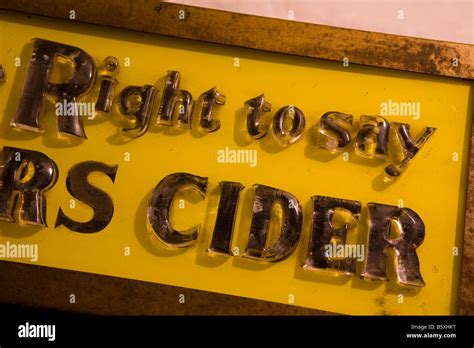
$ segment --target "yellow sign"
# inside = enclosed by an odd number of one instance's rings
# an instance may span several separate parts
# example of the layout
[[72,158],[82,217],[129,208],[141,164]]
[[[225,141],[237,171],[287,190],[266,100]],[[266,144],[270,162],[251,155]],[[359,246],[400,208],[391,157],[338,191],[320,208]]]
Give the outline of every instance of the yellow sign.
[[[468,146],[472,109],[469,100],[472,86],[465,81],[384,70],[108,29],[2,13],[0,17],[0,58],[7,80],[0,85],[1,141],[4,164],[18,155],[20,163],[11,177],[10,188],[18,191],[40,168],[32,164],[41,152],[44,172],[51,174],[50,182],[42,187],[45,197],[32,226],[23,206],[0,223],[0,257],[6,260],[149,281],[350,314],[446,314],[455,313],[463,226]],[[46,75],[51,57],[61,69],[43,79],[31,77],[33,64]],[[27,92],[24,87],[43,88],[44,96]],[[88,73],[96,82],[80,91]],[[172,191],[177,181],[194,189]],[[225,222],[234,221],[233,232]],[[101,215],[95,224],[86,223]]]

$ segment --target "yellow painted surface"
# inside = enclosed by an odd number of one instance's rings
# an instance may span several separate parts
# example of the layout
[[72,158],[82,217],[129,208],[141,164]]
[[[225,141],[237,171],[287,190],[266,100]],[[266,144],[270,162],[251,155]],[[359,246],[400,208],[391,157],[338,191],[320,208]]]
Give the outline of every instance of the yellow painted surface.
[[[284,303],[293,295],[295,305],[351,314],[447,314],[455,312],[461,255],[453,257],[453,247],[461,248],[466,184],[466,166],[471,109],[469,101],[472,86],[466,81],[355,66],[278,54],[268,53],[64,22],[0,13],[0,59],[9,80],[0,87],[0,144],[44,152],[59,165],[59,181],[47,194],[47,228],[26,227],[0,221],[0,243],[38,243],[39,259],[36,264],[167,284]],[[217,111],[223,125],[217,133],[203,134],[196,130],[183,132],[154,125],[140,138],[123,143],[118,135],[119,117],[84,120],[87,141],[70,141],[57,137],[53,105],[48,106],[44,119],[45,134],[14,130],[8,125],[17,106],[29,60],[28,42],[35,36],[83,48],[98,62],[110,55],[116,56],[122,64],[128,56],[131,67],[121,66],[118,91],[127,85],[155,84],[161,90],[167,70],[179,70],[182,75],[181,87],[191,92],[194,98],[215,85],[227,98],[226,104]],[[311,196],[316,194],[362,201],[363,207],[369,202],[397,205],[399,201],[419,214],[426,225],[425,241],[417,250],[426,287],[418,290],[400,288],[393,282],[365,281],[356,277],[337,277],[305,271],[300,267],[305,258],[310,232]],[[233,245],[243,251],[248,237],[252,205],[251,185],[259,183],[289,191],[296,196],[304,207],[304,224],[299,246],[291,257],[279,263],[266,265],[239,257],[209,256],[206,251],[210,241],[218,203],[218,181],[240,181],[246,188],[242,193],[236,218]],[[414,137],[426,126],[437,127],[437,132],[427,142],[403,176],[388,188],[382,185],[380,176],[386,163],[360,159],[351,150],[349,161],[316,148],[310,140],[321,115],[329,110],[354,114],[354,136],[361,114],[380,114],[380,103],[390,100],[420,102],[421,118],[387,116],[390,121],[410,123]],[[146,222],[146,208],[152,188],[167,174],[182,171],[209,177],[209,188],[205,200],[186,201],[184,209],[175,209],[173,218],[176,228],[182,229],[203,223],[197,245],[178,251],[166,250],[160,243],[154,243]],[[53,228],[59,206],[72,218],[86,222],[92,215],[90,208],[78,202],[75,209],[69,209],[70,196],[65,187],[66,172],[74,165],[88,159],[119,165],[115,184],[101,174],[91,175],[91,181],[111,195],[115,206],[114,218],[105,230],[94,234],[74,233],[65,228]],[[307,125],[301,141],[284,149],[277,147],[270,137],[252,142],[245,139],[245,101],[264,92],[274,111],[287,104],[298,106],[305,113]],[[226,149],[257,149],[258,164],[254,169],[247,164],[218,164],[216,151]],[[364,224],[360,229],[360,240],[365,240],[368,230]],[[21,57],[21,67],[15,67],[15,57]],[[124,152],[130,152],[130,162],[124,161]],[[131,256],[124,256],[125,247],[130,247]],[[240,67],[234,66],[235,57],[240,59]],[[399,303],[399,294],[403,294],[403,303]],[[161,93],[155,101],[156,108],[161,97]],[[452,161],[455,151],[459,161]]]

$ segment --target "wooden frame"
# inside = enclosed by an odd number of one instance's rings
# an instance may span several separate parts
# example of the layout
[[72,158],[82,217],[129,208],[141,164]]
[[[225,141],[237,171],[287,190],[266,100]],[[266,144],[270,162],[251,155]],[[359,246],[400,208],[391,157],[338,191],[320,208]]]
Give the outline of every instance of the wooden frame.
[[[3,0],[0,8],[65,19],[69,19],[69,11],[74,9],[78,21],[209,42],[338,61],[350,56],[351,63],[465,79],[474,80],[473,45],[446,42],[354,30],[266,18],[161,2],[157,0],[104,0],[99,2],[91,0],[76,0],[54,1]],[[212,294],[202,291],[86,273],[6,262],[0,262],[0,283],[9,284],[0,291],[0,301],[55,309],[107,314],[293,314],[329,314],[321,311],[221,294]],[[474,316],[474,123],[472,128],[465,216],[463,255],[459,301],[459,314]],[[185,293],[192,299],[184,306],[175,301],[179,293]],[[72,291],[81,304],[71,304],[63,299]],[[455,57],[459,63],[456,68],[451,62]],[[180,14],[184,13],[184,19],[178,19]]]

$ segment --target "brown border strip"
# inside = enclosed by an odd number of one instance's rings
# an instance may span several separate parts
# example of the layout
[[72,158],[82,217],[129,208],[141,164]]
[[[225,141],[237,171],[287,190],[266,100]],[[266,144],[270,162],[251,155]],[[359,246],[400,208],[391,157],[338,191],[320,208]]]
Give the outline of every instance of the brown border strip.
[[[158,0],[36,0],[2,0],[0,8],[15,10],[29,13],[69,19],[71,9],[75,11],[75,20],[85,22],[203,41],[330,60],[341,61],[347,57],[351,63],[452,77],[474,79],[474,45],[447,42],[348,29],[269,18],[162,2]],[[454,58],[458,59],[458,67],[453,66],[452,62]],[[185,16],[180,20],[180,14]]]
[[[95,274],[4,261],[0,261],[0,284],[3,284],[0,293],[0,303],[9,303],[25,305],[35,307],[92,314],[115,315],[315,315],[332,314],[327,312],[300,307],[198,290]],[[185,303],[179,303],[179,294],[185,294]],[[71,293],[75,295],[75,303],[69,303]]]
[[[105,0],[98,2],[91,0],[36,1],[20,0],[3,0],[0,7],[30,13],[68,19],[70,10],[75,10],[78,21],[223,44],[339,61],[348,56],[351,63],[452,77],[474,79],[473,45],[452,43],[286,21],[166,3],[156,0]],[[13,287],[4,287],[0,294],[0,302],[28,304],[41,307],[46,306],[57,309],[110,314],[329,314],[326,312],[208,292],[105,276],[1,261],[0,266],[0,283],[17,285]],[[467,194],[460,295],[460,315],[474,315],[474,124],[471,133],[470,166]],[[80,306],[75,306],[64,300],[64,294],[70,293],[75,288],[76,297],[81,298]],[[174,301],[179,293],[189,294],[193,300],[190,305],[183,306]],[[458,68],[453,67],[450,60],[456,56],[459,60]],[[185,19],[179,20],[180,11],[184,11]]]
[[[474,115],[472,118],[470,153],[468,179],[468,184],[466,197],[465,220],[463,239],[462,261],[460,287],[459,300],[459,315],[474,315]],[[474,94],[473,87],[471,87],[471,101]]]

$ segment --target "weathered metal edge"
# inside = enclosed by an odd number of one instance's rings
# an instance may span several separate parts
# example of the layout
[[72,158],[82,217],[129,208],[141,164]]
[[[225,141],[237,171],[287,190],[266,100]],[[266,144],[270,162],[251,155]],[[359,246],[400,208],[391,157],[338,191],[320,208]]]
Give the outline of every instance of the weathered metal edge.
[[[25,305],[33,307],[91,314],[112,315],[328,315],[333,313],[306,308],[253,299],[174,286],[76,271],[67,270],[5,261],[0,261],[0,284],[4,284],[0,293],[0,303],[8,303]],[[70,294],[74,295],[75,303],[71,303]],[[184,295],[184,304],[180,299],[180,294]]]
[[[162,2],[158,0],[104,0],[100,1],[88,0],[2,0],[0,8],[66,19],[70,19],[71,15],[70,11],[74,11],[74,20],[84,22],[196,40],[330,60],[342,62],[346,57],[350,63],[422,73],[468,79],[474,79],[473,45],[386,34],[269,18]],[[458,65],[453,64],[453,59],[458,59]]]
[[[469,168],[467,182],[467,186],[465,210],[464,229],[463,237],[461,275],[459,294],[459,315],[474,315],[474,111],[472,111],[471,120],[472,123],[471,128]],[[471,87],[471,104],[474,94],[473,87]]]

